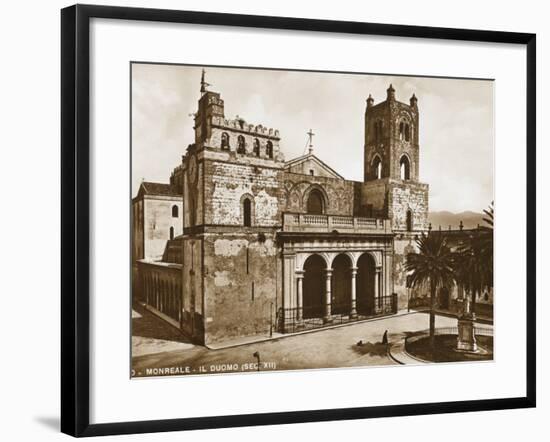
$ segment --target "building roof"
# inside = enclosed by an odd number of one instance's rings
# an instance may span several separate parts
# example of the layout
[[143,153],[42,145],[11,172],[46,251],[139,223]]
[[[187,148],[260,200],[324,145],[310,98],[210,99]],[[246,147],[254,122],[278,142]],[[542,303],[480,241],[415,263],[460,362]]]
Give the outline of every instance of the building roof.
[[182,197],[182,194],[178,191],[176,187],[169,184],[162,183],[148,182],[141,182],[140,188],[138,192],[138,196],[148,195],[167,196],[177,196]]
[[286,162],[284,167],[286,171],[287,170],[294,166],[298,165],[307,161],[312,161],[316,163],[321,167],[327,171],[331,176],[332,174],[334,178],[338,178],[344,180],[345,178],[338,173],[324,162],[317,157],[313,153],[308,153],[308,154],[292,159]]

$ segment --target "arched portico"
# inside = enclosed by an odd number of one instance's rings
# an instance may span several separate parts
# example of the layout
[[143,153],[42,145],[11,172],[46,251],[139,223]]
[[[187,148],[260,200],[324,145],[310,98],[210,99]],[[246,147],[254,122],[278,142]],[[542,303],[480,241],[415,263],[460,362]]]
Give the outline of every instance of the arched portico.
[[369,253],[363,253],[359,258],[357,262],[356,292],[357,302],[357,310],[358,314],[367,316],[375,313],[375,301],[379,294],[380,269],[376,264],[375,258]]
[[351,274],[353,266],[351,258],[346,253],[340,253],[334,259],[332,265],[332,297],[331,301],[332,307],[332,314],[349,314],[351,310],[351,295],[352,283]]
[[[302,305],[301,307],[299,298],[298,308],[302,307],[301,317],[305,319],[310,318],[322,317],[326,311],[324,307],[326,294],[325,275],[327,264],[325,260],[319,255],[315,254],[308,257],[304,263],[303,278],[303,286]],[[300,297],[300,286],[298,289],[298,296]]]
[[391,258],[387,254],[387,244],[380,241],[379,247],[373,248],[373,238],[354,240],[348,238],[321,242],[304,240],[291,244],[283,255],[284,262],[283,304],[278,313],[278,320],[281,325],[281,330],[288,332],[323,327],[326,323],[341,324],[384,314],[394,313],[396,303],[391,300],[396,296],[389,294],[392,286],[384,280],[388,278],[387,272],[392,268]]

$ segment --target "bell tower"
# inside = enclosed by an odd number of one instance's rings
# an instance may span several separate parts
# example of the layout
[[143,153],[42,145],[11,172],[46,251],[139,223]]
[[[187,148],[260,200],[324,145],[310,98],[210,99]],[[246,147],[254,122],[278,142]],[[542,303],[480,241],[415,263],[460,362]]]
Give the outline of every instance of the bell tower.
[[419,181],[419,117],[418,100],[413,92],[408,104],[397,100],[395,88],[390,83],[385,101],[375,104],[371,95],[366,99],[365,122],[363,207],[366,213],[391,218],[393,230],[402,231],[424,230],[427,226],[428,198],[428,185]]
[[207,87],[211,85],[205,82],[205,71],[203,68],[201,78],[201,88],[200,90],[201,96],[198,103],[198,109],[195,115],[195,122],[194,126],[195,132],[195,143],[198,144],[204,142],[212,136],[212,127],[216,120],[224,118],[224,102],[221,98],[219,93],[208,91]]
[[419,120],[417,99],[414,93],[410,99],[410,104],[406,104],[396,100],[395,90],[391,84],[387,90],[387,96],[386,100],[376,105],[370,94],[367,100],[367,104],[365,113],[364,170],[364,182],[385,178],[418,181],[419,177],[419,141],[418,134]]

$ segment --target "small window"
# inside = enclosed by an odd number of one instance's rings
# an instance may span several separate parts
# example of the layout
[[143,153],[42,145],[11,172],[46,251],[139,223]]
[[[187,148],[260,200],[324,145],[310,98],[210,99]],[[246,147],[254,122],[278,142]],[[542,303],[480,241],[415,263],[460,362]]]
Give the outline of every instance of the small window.
[[408,232],[412,231],[412,211],[409,209],[406,214],[406,228]]
[[380,157],[376,156],[374,161],[373,162],[373,173],[374,179],[381,179],[382,177],[382,162],[380,159]]
[[238,137],[237,144],[237,153],[241,154],[245,154],[246,151],[245,146],[245,139],[243,135],[239,135]]
[[260,155],[260,143],[258,139],[257,138],[254,140],[253,147],[253,152],[256,157],[259,157]]
[[410,141],[410,129],[409,124],[406,124],[405,127],[405,141]]
[[243,202],[243,224],[246,228],[251,226],[251,201],[249,198],[245,198]]
[[399,139],[402,140],[403,140],[404,136],[404,123],[402,122],[400,122],[399,129]]
[[229,141],[230,141],[228,133],[224,132],[221,137],[221,149],[224,150],[230,150],[230,145]]
[[172,217],[177,218],[179,215],[179,209],[177,205],[173,205],[172,208]]
[[266,145],[266,153],[269,158],[273,158],[273,145],[271,141],[268,141]]
[[315,170],[311,169],[310,168],[309,173],[311,176],[314,176],[314,171]]
[[172,240],[174,239],[174,227],[170,227],[170,231],[169,235],[171,241]]
[[400,178],[403,180],[410,180],[410,163],[407,156],[403,155],[401,158],[400,163]]

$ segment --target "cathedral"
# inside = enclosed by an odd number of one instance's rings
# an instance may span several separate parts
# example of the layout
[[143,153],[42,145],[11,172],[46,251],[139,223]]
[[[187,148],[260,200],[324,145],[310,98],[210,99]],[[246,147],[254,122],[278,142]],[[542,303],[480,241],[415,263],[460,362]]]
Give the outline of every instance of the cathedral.
[[318,158],[311,147],[306,155],[287,160],[280,148],[281,134],[278,130],[251,123],[241,118],[226,119],[222,94],[208,90],[203,71],[201,93],[194,119],[194,142],[188,146],[179,165],[171,173],[169,184],[143,182],[133,202],[133,297],[199,343],[216,347],[391,315],[408,308],[410,295],[404,265],[406,254],[415,251],[417,236],[428,229],[428,184],[420,182],[419,110],[417,98],[413,93],[408,103],[398,101],[393,86],[388,86],[386,100],[376,104],[371,96],[366,99],[363,154],[364,178],[362,182],[348,180]]

